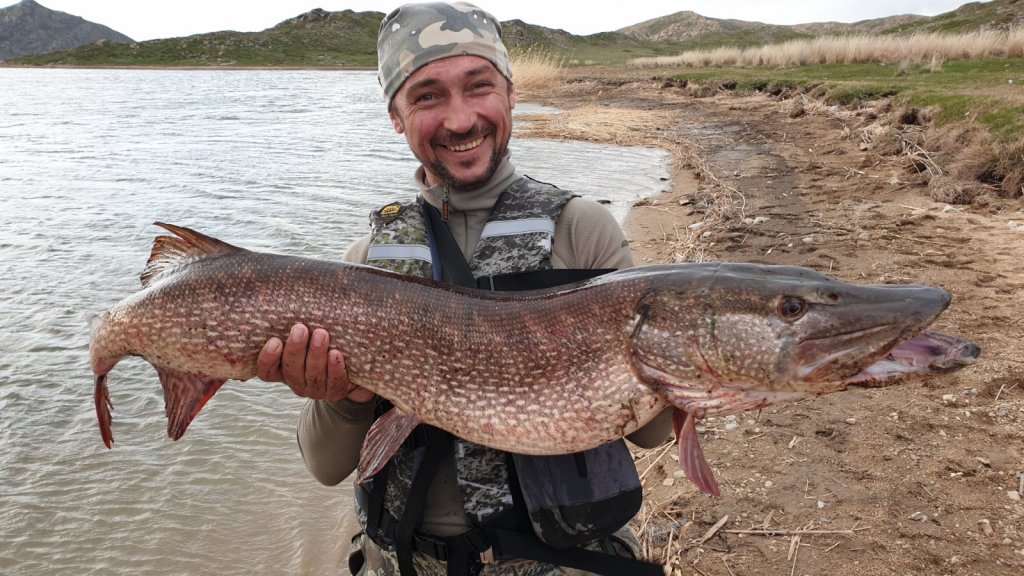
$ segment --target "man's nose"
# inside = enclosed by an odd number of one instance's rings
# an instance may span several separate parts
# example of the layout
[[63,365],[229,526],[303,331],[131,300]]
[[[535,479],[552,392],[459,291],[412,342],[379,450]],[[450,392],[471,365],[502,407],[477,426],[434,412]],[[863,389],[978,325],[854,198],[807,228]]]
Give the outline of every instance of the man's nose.
[[451,98],[445,112],[444,126],[448,131],[459,134],[468,132],[472,129],[476,122],[477,115],[475,110],[466,98],[460,96]]

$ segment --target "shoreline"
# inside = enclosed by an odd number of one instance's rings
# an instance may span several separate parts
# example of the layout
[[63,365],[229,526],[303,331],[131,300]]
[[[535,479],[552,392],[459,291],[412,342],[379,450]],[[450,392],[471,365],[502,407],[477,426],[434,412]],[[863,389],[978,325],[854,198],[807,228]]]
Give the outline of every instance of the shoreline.
[[180,66],[138,65],[39,65],[13,64],[0,62],[0,68],[17,69],[54,70],[76,69],[123,70],[146,70],[171,71],[175,70],[196,71],[321,71],[334,72],[338,71],[349,72],[357,71],[376,72],[376,67],[320,67],[298,66],[239,66],[235,65],[213,66],[186,65]]

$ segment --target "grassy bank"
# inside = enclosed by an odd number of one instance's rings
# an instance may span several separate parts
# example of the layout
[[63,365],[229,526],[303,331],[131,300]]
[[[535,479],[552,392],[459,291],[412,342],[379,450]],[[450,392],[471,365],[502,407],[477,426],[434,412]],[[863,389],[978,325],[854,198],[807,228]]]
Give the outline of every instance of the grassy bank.
[[1002,196],[1017,197],[1024,193],[1024,59],[1017,57],[949,61],[937,66],[930,62],[854,64],[821,64],[787,68],[767,67],[689,68],[667,67],[651,68],[652,74],[666,86],[680,87],[697,98],[721,91],[756,92],[779,98],[801,97],[852,110],[881,107],[887,111],[897,129],[906,131],[908,126],[926,129],[915,146],[932,151],[943,174],[997,188]]
[[[862,139],[864,148],[904,157],[909,170],[921,172],[936,183],[936,198],[963,204],[990,194],[1013,198],[1024,195],[1024,58],[989,58],[946,61],[847,64],[835,63],[782,68],[766,66],[731,67],[619,66],[590,69],[570,66],[565,70],[557,59],[532,53],[529,62],[514,64],[521,93],[544,93],[556,84],[598,78],[607,86],[640,81],[698,98],[724,93],[759,94],[785,103],[792,116],[816,109],[842,118],[850,137]],[[587,108],[569,111],[565,116],[577,124],[604,127],[617,110],[593,107],[599,114],[589,114]],[[590,129],[571,129],[565,126],[553,128],[558,137],[586,139]],[[628,136],[633,118],[626,118],[619,135]],[[660,118],[656,121],[668,124],[672,118]],[[520,67],[528,72],[520,76]]]
[[680,87],[698,98],[721,91],[756,92],[779,98],[801,97],[852,110],[884,104],[898,130],[906,131],[906,125],[914,125],[922,142],[908,140],[905,144],[938,159],[933,171],[961,180],[997,188],[1002,196],[1018,197],[1024,194],[1024,27],[1003,31],[977,31],[961,34],[915,34],[908,36],[860,36],[824,37],[753,48],[720,48],[687,52],[671,57],[635,59],[632,64],[640,70],[647,70],[667,87]]

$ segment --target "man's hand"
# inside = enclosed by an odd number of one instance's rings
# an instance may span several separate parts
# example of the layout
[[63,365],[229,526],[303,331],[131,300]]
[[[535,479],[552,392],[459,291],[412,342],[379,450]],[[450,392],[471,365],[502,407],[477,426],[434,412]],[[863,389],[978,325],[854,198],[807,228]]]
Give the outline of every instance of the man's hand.
[[310,398],[327,400],[334,402],[346,397],[355,402],[369,402],[375,394],[361,387],[352,385],[348,380],[343,355],[340,350],[329,348],[329,332],[320,328],[315,329],[310,337],[308,328],[302,324],[295,324],[283,345],[278,337],[269,338],[257,358],[257,376],[265,381],[286,383],[298,395]]

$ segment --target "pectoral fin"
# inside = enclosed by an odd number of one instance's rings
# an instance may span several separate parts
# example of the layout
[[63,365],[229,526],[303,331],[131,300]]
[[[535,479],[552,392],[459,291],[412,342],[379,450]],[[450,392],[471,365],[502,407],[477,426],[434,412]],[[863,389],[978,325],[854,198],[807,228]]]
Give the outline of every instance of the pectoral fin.
[[358,470],[357,482],[362,483],[368,480],[378,473],[394,455],[412,431],[422,422],[417,415],[404,412],[397,408],[392,408],[373,423],[367,434],[361,449]]
[[716,496],[720,496],[720,491],[709,464],[704,456],[696,429],[697,418],[692,413],[676,409],[673,413],[673,424],[679,444],[679,458],[680,466],[691,481],[703,492]]
[[225,380],[212,378],[201,374],[191,374],[178,372],[164,368],[156,368],[164,391],[165,409],[168,420],[168,434],[173,440],[177,440],[183,436],[188,426],[207,402],[217,391],[224,384]]

